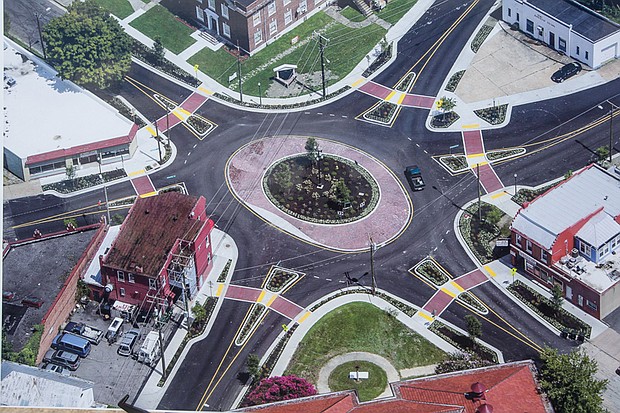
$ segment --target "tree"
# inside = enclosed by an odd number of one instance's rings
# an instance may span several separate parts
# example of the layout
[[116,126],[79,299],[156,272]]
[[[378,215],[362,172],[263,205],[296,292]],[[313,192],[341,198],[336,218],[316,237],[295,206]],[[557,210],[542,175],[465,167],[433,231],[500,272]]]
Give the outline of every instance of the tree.
[[492,225],[497,225],[501,219],[503,215],[503,212],[498,208],[494,206],[492,206],[490,210],[486,213],[486,217],[485,217],[487,222]]
[[490,361],[482,359],[475,354],[467,353],[450,353],[446,359],[437,364],[435,368],[435,373],[439,374],[470,369],[489,366],[495,364]]
[[596,149],[597,156],[598,154],[598,159],[599,161],[603,161],[607,159],[609,156],[609,147],[607,146],[601,146]]
[[60,77],[74,81],[82,85],[90,85],[103,89],[116,82],[120,81],[129,70],[131,62],[131,40],[126,34],[120,24],[92,0],[86,0],[82,2],[73,2],[68,8],[66,14],[51,20],[44,30],[43,36],[49,62],[58,70]]
[[456,101],[454,98],[450,98],[443,96],[437,103],[437,108],[442,111],[442,117],[445,117],[445,114],[453,110],[456,106]]
[[594,377],[598,369],[596,361],[581,350],[565,354],[558,354],[557,349],[545,348],[541,353],[542,364],[539,375],[540,386],[546,393],[554,407],[555,411],[567,413],[601,413],[606,411],[602,406],[602,393],[607,387],[608,380],[599,380]]
[[317,161],[320,153],[320,149],[318,143],[314,137],[309,137],[306,142],[305,147],[308,156],[311,160],[313,163]]
[[562,287],[558,284],[554,284],[551,291],[552,293],[551,302],[551,306],[553,310],[556,314],[559,312],[562,307],[563,299],[563,292]]
[[254,381],[260,377],[261,370],[260,367],[260,360],[259,356],[253,353],[250,353],[246,361],[248,372]]
[[75,179],[77,171],[75,167],[71,164],[66,166],[65,170],[67,178],[70,182],[72,188],[74,187]]
[[351,192],[345,183],[343,178],[340,178],[332,187],[332,193],[329,197],[334,201],[343,204],[350,202],[351,198]]
[[289,376],[275,376],[261,380],[257,387],[254,388],[246,398],[242,404],[243,407],[299,398],[317,394],[317,391],[311,383],[304,379],[296,376],[291,375]]
[[165,53],[165,49],[161,39],[161,37],[157,36],[154,41],[152,50],[151,51],[155,61],[155,63],[161,63],[164,59]]
[[205,321],[207,317],[207,313],[205,308],[201,305],[198,303],[192,307],[192,312],[194,316],[194,320],[197,324],[201,324]]
[[290,167],[288,163],[281,163],[276,169],[274,173],[274,180],[276,184],[288,192],[293,185],[292,179],[292,175]]
[[470,338],[474,341],[481,336],[482,332],[482,324],[478,318],[470,314],[465,316],[465,320],[467,324],[467,330]]

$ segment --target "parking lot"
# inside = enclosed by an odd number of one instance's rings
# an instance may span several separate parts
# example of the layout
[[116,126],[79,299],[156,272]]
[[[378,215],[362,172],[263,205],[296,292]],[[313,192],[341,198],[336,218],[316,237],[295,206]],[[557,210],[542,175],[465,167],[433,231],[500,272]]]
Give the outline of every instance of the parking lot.
[[[77,377],[94,382],[94,395],[97,402],[116,406],[123,395],[130,394],[130,402],[136,397],[144,382],[152,370],[150,366],[140,363],[132,357],[125,357],[117,354],[122,335],[113,343],[109,344],[105,338],[97,345],[93,345],[90,354],[81,360],[80,368],[70,374]],[[69,321],[82,322],[89,326],[102,330],[105,334],[112,320],[105,320],[101,315],[97,314],[97,304],[91,301],[87,306],[79,306]],[[123,333],[133,329],[138,329],[140,334],[132,350],[137,353],[147,334],[154,329],[151,321],[145,325],[141,323],[137,326],[125,322],[122,327]],[[175,322],[169,322],[162,330],[165,343],[170,338],[176,327]],[[159,362],[157,368],[161,368]]]

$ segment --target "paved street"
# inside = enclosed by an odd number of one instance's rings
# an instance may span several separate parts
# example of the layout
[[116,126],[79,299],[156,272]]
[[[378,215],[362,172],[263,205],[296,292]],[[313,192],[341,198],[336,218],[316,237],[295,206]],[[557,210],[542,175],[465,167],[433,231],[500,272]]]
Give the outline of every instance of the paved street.
[[[509,123],[498,128],[439,131],[426,129],[427,120],[453,63],[493,4],[492,0],[472,0],[465,3],[450,0],[433,5],[399,41],[397,59],[377,76],[352,93],[322,106],[288,112],[244,110],[220,103],[134,64],[119,93],[147,119],[156,123],[174,143],[177,155],[173,163],[165,169],[108,187],[109,199],[150,192],[181,181],[191,194],[207,198],[207,209],[218,228],[232,236],[240,251],[230,288],[209,334],[190,348],[157,407],[161,409],[229,409],[247,379],[244,363],[251,352],[263,356],[285,324],[303,308],[345,285],[345,271],[358,277],[370,270],[370,258],[366,246],[370,224],[346,235],[354,248],[326,248],[336,235],[328,229],[315,231],[326,242],[304,242],[262,219],[232,194],[226,180],[227,164],[238,149],[251,142],[274,137],[313,136],[352,146],[380,161],[401,183],[390,188],[404,188],[403,203],[412,204],[412,216],[387,246],[378,249],[374,257],[378,288],[388,291],[465,330],[464,316],[471,311],[454,301],[450,291],[436,290],[407,271],[426,256],[431,256],[456,278],[467,273],[469,277],[454,281],[461,289],[469,289],[494,311],[481,318],[484,341],[501,350],[506,361],[536,358],[540,348],[546,344],[567,352],[577,344],[560,338],[504,295],[469,258],[454,233],[454,220],[461,207],[479,194],[475,169],[453,176],[432,157],[448,153],[455,144],[464,155],[481,156],[480,176],[484,190],[489,193],[514,184],[533,186],[557,178],[594,160],[594,150],[608,141],[609,124],[597,121],[606,114],[597,106],[606,99],[620,102],[612,92],[620,89],[620,80],[570,94],[512,107]],[[97,204],[103,197],[102,188],[65,199],[46,194],[4,202],[4,237],[10,239],[30,237],[35,227],[47,233],[63,227],[62,217],[81,209],[78,224],[95,222],[103,212]],[[235,346],[234,338],[270,267],[276,264],[305,273],[304,278],[277,300],[258,329],[243,346]],[[392,89],[409,70],[416,73],[415,83],[402,98],[402,107],[391,127],[356,120],[357,116],[392,93]],[[154,97],[155,92],[218,125],[201,140],[175,115],[166,119],[167,112]],[[511,147],[527,147],[528,154],[503,163],[482,165],[485,151]],[[410,164],[420,165],[427,186],[424,191],[411,192],[402,172]],[[371,281],[366,276],[359,282],[367,287]],[[616,136],[620,135],[620,122],[614,123]]]

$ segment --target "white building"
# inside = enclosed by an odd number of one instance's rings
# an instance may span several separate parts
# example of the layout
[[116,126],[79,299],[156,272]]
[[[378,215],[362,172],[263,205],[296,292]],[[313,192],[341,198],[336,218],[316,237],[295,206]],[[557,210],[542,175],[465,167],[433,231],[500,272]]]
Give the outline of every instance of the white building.
[[598,68],[607,61],[620,57],[620,25],[615,23],[582,5],[572,0],[502,0],[502,18],[506,23],[518,25],[519,30],[546,44],[553,49],[561,52],[593,68]]

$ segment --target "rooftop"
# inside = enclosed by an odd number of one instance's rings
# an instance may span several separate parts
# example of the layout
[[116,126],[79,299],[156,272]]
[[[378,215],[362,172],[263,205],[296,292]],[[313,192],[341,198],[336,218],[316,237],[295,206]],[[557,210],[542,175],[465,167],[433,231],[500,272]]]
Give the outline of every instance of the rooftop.
[[573,31],[592,41],[597,41],[606,37],[616,32],[620,31],[620,26],[582,5],[570,0],[527,0],[528,3],[548,13],[566,24],[572,24],[572,31]]
[[193,241],[206,222],[197,220],[190,215],[196,204],[198,199],[194,197],[175,192],[170,192],[145,198],[138,198],[132,207],[108,253],[104,258],[104,264],[110,267],[151,276],[157,276],[166,262],[167,256],[178,239]]
[[499,412],[526,411],[530,413],[549,413],[553,411],[547,400],[537,392],[536,372],[533,362],[528,360],[476,369],[450,373],[395,383],[391,384],[395,397],[360,403],[353,391],[348,391],[314,396],[293,400],[234,410],[241,412],[272,413],[291,413],[295,412],[314,413],[465,413],[474,413],[481,404],[465,398],[465,393],[471,392],[471,385],[477,382],[482,383],[486,389],[485,394],[486,402]]
[[5,41],[4,58],[5,74],[15,79],[16,83],[12,86],[4,88],[5,123],[4,146],[23,160],[29,156],[90,144],[109,139],[126,137],[132,129],[132,123],[114,110],[73,83],[59,78],[54,70],[43,64],[36,64],[26,56],[25,52],[20,52]]
[[[96,228],[87,231],[67,233],[57,237],[43,238],[36,241],[12,247],[2,262],[3,290],[14,292],[14,299],[9,303],[3,301],[2,308],[9,339],[13,345],[15,350],[20,350],[28,339],[34,325],[40,323],[50,307],[65,281],[96,233]],[[42,307],[38,309],[21,306],[21,300],[28,296],[35,296],[44,300]]]
[[575,173],[571,178],[546,192],[520,210],[513,221],[512,228],[547,249],[551,248],[560,233],[582,220],[601,211],[613,218],[620,216],[620,179],[608,172],[593,164]]
[[90,262],[83,279],[86,284],[92,285],[103,288],[100,264],[98,258],[100,256],[105,256],[106,251],[110,248],[112,244],[119,232],[121,227],[119,224],[115,226],[110,226],[102,242],[94,256],[95,258]]
[[2,360],[2,373],[0,385],[0,405],[17,406],[33,406],[56,407],[92,407],[94,403],[92,388],[94,383],[77,378],[63,376],[57,373],[45,371],[37,368]]

